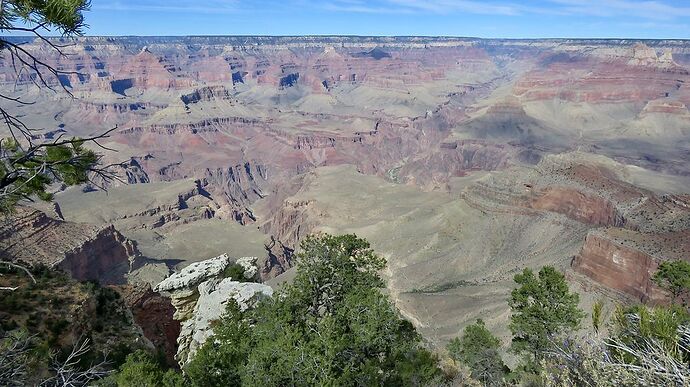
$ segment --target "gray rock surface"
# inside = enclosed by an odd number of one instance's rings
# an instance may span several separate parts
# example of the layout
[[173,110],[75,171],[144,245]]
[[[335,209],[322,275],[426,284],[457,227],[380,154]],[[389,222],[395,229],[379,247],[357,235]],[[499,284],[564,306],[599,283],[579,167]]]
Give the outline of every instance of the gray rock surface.
[[[174,315],[175,319],[181,322],[181,331],[177,341],[178,343],[177,361],[183,366],[191,360],[196,352],[213,334],[212,324],[222,316],[226,310],[228,302],[234,299],[243,311],[256,305],[259,300],[274,295],[271,287],[263,284],[248,282],[240,282],[230,278],[223,278],[223,272],[231,263],[229,256],[225,254],[205,261],[195,263],[172,275],[157,285],[155,290],[170,292],[171,301],[176,310]],[[258,269],[255,265],[257,257],[244,257],[236,261],[244,270],[245,279],[257,278]]]
[[179,289],[190,288],[195,286],[207,279],[218,276],[230,265],[230,259],[227,254],[223,255],[204,261],[194,263],[186,267],[179,272],[172,275],[164,280],[155,287],[155,291],[171,291]]
[[202,283],[198,287],[199,297],[194,309],[193,317],[183,322],[180,336],[178,340],[179,348],[178,359],[182,365],[192,359],[199,347],[205,343],[213,334],[212,323],[220,318],[224,313],[230,300],[234,299],[243,311],[255,306],[257,302],[264,298],[273,296],[273,289],[266,285],[255,283],[245,283],[234,281],[230,279],[213,279]]
[[240,265],[244,270],[244,277],[249,280],[253,279],[257,276],[258,272],[258,268],[256,264],[258,257],[244,257],[237,259],[236,264]]

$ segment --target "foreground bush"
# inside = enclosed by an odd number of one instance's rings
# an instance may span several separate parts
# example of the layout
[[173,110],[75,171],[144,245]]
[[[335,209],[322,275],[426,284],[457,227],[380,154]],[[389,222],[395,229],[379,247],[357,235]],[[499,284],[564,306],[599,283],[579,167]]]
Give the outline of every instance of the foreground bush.
[[[661,308],[649,310],[644,307],[634,307],[635,313],[626,313],[619,317],[612,337],[605,339],[593,338],[577,340],[567,340],[553,348],[544,362],[543,380],[547,386],[690,386],[690,369],[687,359],[690,352],[690,326],[677,323],[681,318],[675,315],[674,308]],[[671,334],[669,328],[673,329]]]
[[421,338],[409,322],[401,318],[397,310],[380,288],[385,285],[377,272],[385,267],[385,261],[373,252],[366,241],[353,235],[336,236],[308,237],[302,244],[297,275],[293,283],[254,310],[242,313],[236,305],[231,305],[227,314],[215,329],[216,336],[205,344],[194,359],[185,369],[192,384],[200,386],[227,385],[302,385],[405,385],[409,386],[439,384],[443,381],[436,357],[421,346]]
[[504,385],[504,379],[510,371],[503,361],[500,354],[501,345],[500,340],[493,335],[485,326],[483,321],[480,319],[473,324],[465,328],[462,337],[453,339],[447,347],[450,354],[453,359],[462,363],[471,369],[471,376],[486,386],[495,386]]

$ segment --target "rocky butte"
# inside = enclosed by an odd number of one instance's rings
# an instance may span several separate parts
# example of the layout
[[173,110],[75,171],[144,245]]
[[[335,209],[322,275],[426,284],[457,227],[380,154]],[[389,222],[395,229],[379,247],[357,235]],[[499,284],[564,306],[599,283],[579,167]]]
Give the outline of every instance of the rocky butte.
[[[87,37],[66,41],[68,56],[62,58],[42,42],[12,37],[40,59],[70,73],[51,81],[68,89],[74,97],[37,90],[27,72],[17,75],[8,61],[0,59],[0,88],[5,95],[30,97],[36,104],[12,106],[45,140],[64,135],[85,136],[118,127],[102,144],[118,151],[105,153],[106,161],[122,163],[118,172],[125,184],[112,184],[107,193],[90,186],[57,191],[57,210],[23,209],[0,230],[0,246],[6,254],[65,268],[78,278],[110,281],[109,274],[123,268],[118,281],[144,287],[129,298],[144,329],[160,340],[177,329],[168,319],[157,320],[140,309],[149,303],[182,323],[177,360],[183,361],[205,337],[205,332],[229,294],[244,299],[246,285],[218,277],[228,263],[224,257],[257,256],[256,268],[266,285],[251,285],[251,294],[265,294],[292,275],[300,240],[311,232],[354,233],[367,238],[387,260],[388,288],[399,309],[435,344],[442,344],[470,321],[482,317],[490,329],[504,334],[508,312],[507,299],[515,272],[550,264],[566,270],[571,284],[587,291],[583,303],[602,297],[656,302],[662,295],[649,278],[660,262],[690,257],[690,42],[677,40],[491,40],[452,38],[296,37]],[[149,287],[173,294],[174,313]]]

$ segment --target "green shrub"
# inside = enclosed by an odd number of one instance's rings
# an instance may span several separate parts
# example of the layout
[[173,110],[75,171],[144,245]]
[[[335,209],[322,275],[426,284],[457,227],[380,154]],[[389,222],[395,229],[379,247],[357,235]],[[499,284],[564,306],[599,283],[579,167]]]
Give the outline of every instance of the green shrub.
[[185,370],[194,386],[227,385],[264,386],[294,385],[307,386],[332,385],[393,385],[416,386],[440,384],[443,380],[437,357],[421,346],[421,339],[412,324],[402,318],[387,296],[379,290],[384,284],[378,273],[385,265],[385,261],[374,253],[367,242],[353,235],[337,236],[310,237],[303,241],[296,276],[292,284],[285,286],[281,292],[252,310],[241,314],[237,305],[230,305],[228,312],[215,328],[215,337],[205,343]]
[[479,318],[475,323],[466,327],[461,338],[455,338],[448,344],[447,348],[452,358],[457,361],[461,362],[470,368],[472,377],[486,386],[502,385],[506,376],[510,370],[504,363],[500,355],[499,351],[501,347],[500,340],[494,336],[485,326],[484,322]]

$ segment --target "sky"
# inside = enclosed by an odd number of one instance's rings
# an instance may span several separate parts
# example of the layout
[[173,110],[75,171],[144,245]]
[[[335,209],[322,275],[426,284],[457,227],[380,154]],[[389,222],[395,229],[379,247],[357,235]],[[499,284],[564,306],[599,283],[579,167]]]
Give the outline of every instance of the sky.
[[690,0],[410,0],[153,0],[92,0],[91,10],[86,13],[87,35],[377,35],[458,36],[492,38],[538,38],[559,37],[582,38],[677,38],[690,39]]

